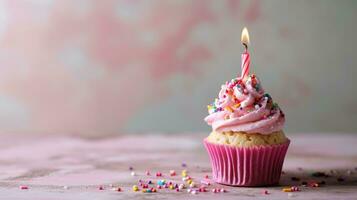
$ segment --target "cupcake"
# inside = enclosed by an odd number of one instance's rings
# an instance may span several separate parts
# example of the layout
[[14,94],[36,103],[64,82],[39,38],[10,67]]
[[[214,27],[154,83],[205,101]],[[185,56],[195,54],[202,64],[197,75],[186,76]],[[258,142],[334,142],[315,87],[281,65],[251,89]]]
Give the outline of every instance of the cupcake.
[[208,107],[209,114],[204,120],[212,127],[212,131],[208,137],[204,139],[204,144],[208,152],[211,162],[213,180],[217,183],[234,186],[265,186],[278,184],[280,177],[284,160],[290,141],[284,134],[283,129],[285,118],[284,114],[278,105],[269,94],[264,92],[260,80],[253,74],[242,78],[237,78],[233,79],[222,86],[217,99]]

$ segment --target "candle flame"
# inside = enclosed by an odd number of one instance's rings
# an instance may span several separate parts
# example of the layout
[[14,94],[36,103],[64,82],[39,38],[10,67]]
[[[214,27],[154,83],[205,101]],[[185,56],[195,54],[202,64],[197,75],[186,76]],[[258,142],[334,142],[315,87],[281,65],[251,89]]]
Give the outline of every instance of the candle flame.
[[242,31],[241,38],[241,42],[245,45],[247,46],[249,43],[249,35],[248,30],[245,26],[244,29]]

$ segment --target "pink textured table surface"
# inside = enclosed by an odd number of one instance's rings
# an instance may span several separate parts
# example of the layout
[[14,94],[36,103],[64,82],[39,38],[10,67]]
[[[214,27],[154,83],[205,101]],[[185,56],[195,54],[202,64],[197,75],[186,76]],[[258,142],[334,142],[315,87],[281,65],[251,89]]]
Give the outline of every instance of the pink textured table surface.
[[[77,199],[156,199],[161,198],[184,199],[267,199],[357,199],[357,134],[288,134],[292,142],[284,166],[284,171],[279,186],[255,188],[244,188],[213,185],[209,187],[226,188],[227,192],[215,194],[209,192],[192,195],[185,191],[178,192],[166,189],[151,194],[139,192],[134,192],[130,189],[139,179],[148,180],[158,180],[155,176],[145,176],[145,170],[150,170],[152,174],[160,170],[163,174],[165,179],[181,183],[180,171],[185,168],[198,184],[206,174],[210,174],[210,164],[202,143],[205,134],[196,133],[171,135],[157,134],[127,135],[115,137],[95,138],[85,138],[66,136],[38,136],[0,135],[0,199]],[[290,193],[282,192],[284,186],[300,185],[302,181],[311,181],[311,180],[327,182],[319,187],[300,187],[302,191]],[[326,172],[330,177],[312,177],[311,173],[317,171]],[[110,189],[110,184],[121,187],[123,191],[117,192]],[[179,176],[169,177],[169,170],[176,170]],[[136,176],[131,176],[130,165],[134,168]],[[22,185],[29,186],[27,190],[18,189]],[[293,181],[290,177],[299,177],[301,181]],[[270,194],[266,195],[262,194],[262,190],[268,190]],[[98,190],[99,185],[104,185],[104,190]],[[182,163],[186,163],[188,167],[181,167]]]

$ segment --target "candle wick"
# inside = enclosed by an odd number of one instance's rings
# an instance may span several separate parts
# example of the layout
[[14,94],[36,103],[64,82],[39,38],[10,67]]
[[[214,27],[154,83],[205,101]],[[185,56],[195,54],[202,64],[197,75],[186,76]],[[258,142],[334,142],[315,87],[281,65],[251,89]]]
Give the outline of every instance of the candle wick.
[[245,52],[249,51],[248,50],[248,45],[245,43],[241,43],[243,44],[245,48]]

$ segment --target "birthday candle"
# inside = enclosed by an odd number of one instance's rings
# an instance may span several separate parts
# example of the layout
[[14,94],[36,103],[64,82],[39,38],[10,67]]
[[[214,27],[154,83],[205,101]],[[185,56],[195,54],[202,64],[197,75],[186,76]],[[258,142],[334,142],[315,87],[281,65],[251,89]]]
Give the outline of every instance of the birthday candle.
[[245,49],[244,53],[242,53],[241,58],[241,79],[243,79],[247,77],[249,73],[250,63],[250,55],[248,51],[249,35],[247,28],[245,27],[242,32],[241,39],[241,41]]

